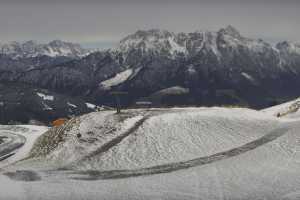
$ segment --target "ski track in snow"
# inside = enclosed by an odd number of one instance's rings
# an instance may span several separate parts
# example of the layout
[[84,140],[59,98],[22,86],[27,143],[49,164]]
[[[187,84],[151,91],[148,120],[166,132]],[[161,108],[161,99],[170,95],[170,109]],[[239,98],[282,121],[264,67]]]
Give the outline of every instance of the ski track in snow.
[[0,126],[0,135],[4,135],[11,139],[7,140],[6,143],[4,143],[0,144],[0,168],[7,166],[22,159],[26,157],[34,143],[36,139],[48,129],[47,127],[39,126],[23,125],[19,125],[21,126]]
[[15,154],[14,152],[25,144],[26,140],[26,139],[24,136],[12,133],[8,131],[2,131],[1,130],[0,135],[3,136],[7,137],[7,140],[0,144],[0,161],[2,161]]
[[142,176],[162,173],[166,173],[175,171],[208,164],[239,155],[248,152],[274,140],[283,135],[289,130],[286,126],[275,130],[258,139],[248,143],[242,146],[208,156],[197,158],[192,160],[184,161],[176,163],[173,163],[146,168],[139,169],[133,170],[123,170],[101,171],[97,171],[93,170],[89,171],[74,172],[74,174],[87,175],[89,176],[85,177],[72,177],[75,179],[90,180],[105,179],[128,178],[126,177]]
[[121,142],[122,142],[122,140],[137,130],[148,118],[149,117],[143,117],[138,121],[130,128],[122,134],[116,137],[104,144],[98,149],[83,157],[81,160],[75,162],[86,162],[84,161],[94,156],[98,155],[98,156],[107,151]]
[[213,109],[209,110],[195,111],[174,110],[163,113],[161,111],[157,113],[151,113],[143,124],[127,137],[119,144],[102,153],[91,156],[83,162],[78,162],[73,169],[80,170],[97,170],[105,171],[129,169],[137,169],[151,167],[170,163],[174,163],[211,155],[237,147],[257,139],[261,137],[273,129],[277,126],[277,121],[269,118],[266,119],[254,117],[259,113],[253,112],[247,113],[243,116],[239,115],[239,110],[232,111],[230,118],[226,116],[231,113],[225,110]]

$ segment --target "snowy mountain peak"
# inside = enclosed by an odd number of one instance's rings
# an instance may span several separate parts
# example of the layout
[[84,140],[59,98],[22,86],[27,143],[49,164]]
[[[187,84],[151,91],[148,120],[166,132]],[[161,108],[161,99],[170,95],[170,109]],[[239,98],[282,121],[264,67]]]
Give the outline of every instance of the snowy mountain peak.
[[241,36],[240,32],[234,27],[230,25],[229,25],[225,28],[223,28],[219,30],[219,33],[229,35],[233,37],[240,38]]
[[60,40],[54,40],[50,42],[49,41],[49,45],[53,45],[62,46],[69,43],[65,42],[64,42]]
[[284,41],[279,43],[276,45],[276,47],[278,50],[287,52],[300,54],[300,44],[296,43],[293,43],[288,41]]
[[31,46],[38,45],[38,42],[33,40],[30,40],[23,43],[24,46],[30,46],[33,45]]
[[150,29],[152,30],[148,30],[144,31],[140,30],[133,34],[128,36],[121,40],[118,49],[126,54],[130,53],[132,51],[140,51],[143,55],[151,52],[152,53],[161,53],[163,52],[169,55],[173,55],[180,52],[182,53],[186,52],[186,51],[185,47],[181,44],[178,43],[177,39],[177,35],[173,33],[168,31],[155,29]]
[[300,45],[289,42],[283,42],[274,47],[270,44],[260,39],[253,39],[242,36],[236,28],[230,25],[217,31],[197,31],[189,33],[175,33],[164,30],[155,29],[145,30],[140,30],[133,34],[128,36],[121,40],[117,49],[118,52],[122,52],[125,58],[130,55],[136,59],[151,54],[170,57],[173,58],[179,55],[191,56],[204,55],[208,54],[215,57],[220,61],[222,58],[226,59],[235,55],[239,55],[244,50],[256,55],[265,53],[270,57],[281,52],[281,54],[295,54],[300,55]]
[[71,43],[62,41],[60,40],[56,40],[52,41],[47,44],[40,44],[35,41],[32,40],[21,43],[17,42],[12,42],[5,44],[0,44],[0,53],[3,54],[10,56],[13,58],[25,58],[41,56],[45,55],[48,56],[53,57],[57,57],[61,56],[79,58],[77,57],[82,57],[88,54],[89,52],[88,50],[84,49],[78,44]]
[[166,30],[155,29],[152,29],[148,30],[139,30],[135,33],[134,34],[129,36],[126,38],[124,39],[133,38],[142,38],[146,39],[148,37],[154,37],[158,39],[158,38],[162,38],[171,37],[172,35],[172,33]]
[[198,54],[201,50],[201,52],[214,54],[218,58],[220,57],[220,53],[218,48],[219,38],[219,34],[223,35],[222,40],[243,40],[239,32],[232,26],[229,26],[217,32],[209,31],[198,31],[190,33],[175,33],[163,30],[153,29],[144,31],[140,30],[135,33],[124,38],[120,43],[118,49],[126,55],[130,54],[132,52],[141,52],[142,56],[148,53],[152,53],[169,56],[173,57],[179,54],[188,55],[193,55]]

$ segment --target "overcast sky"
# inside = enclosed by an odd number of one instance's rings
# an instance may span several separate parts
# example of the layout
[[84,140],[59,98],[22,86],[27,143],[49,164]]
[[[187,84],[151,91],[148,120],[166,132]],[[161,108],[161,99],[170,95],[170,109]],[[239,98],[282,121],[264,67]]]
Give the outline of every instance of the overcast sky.
[[200,0],[107,0],[23,0],[0,0],[0,42],[34,40],[45,42],[55,39],[60,39],[79,43],[89,46],[109,47],[125,36],[139,29],[145,29],[158,28],[178,32],[189,32],[197,30],[217,30],[230,24],[237,28],[244,35],[256,38],[262,38],[268,41],[274,42],[283,40],[287,40],[300,42],[300,1],[296,0]]

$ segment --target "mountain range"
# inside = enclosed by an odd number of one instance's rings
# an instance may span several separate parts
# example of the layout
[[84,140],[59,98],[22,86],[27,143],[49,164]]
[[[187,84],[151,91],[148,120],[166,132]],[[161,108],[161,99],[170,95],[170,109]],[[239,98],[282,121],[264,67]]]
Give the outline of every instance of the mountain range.
[[33,88],[45,89],[69,97],[75,97],[85,102],[90,102],[100,105],[114,105],[114,98],[111,94],[112,91],[123,91],[128,93],[120,98],[123,106],[133,106],[138,101],[151,101],[156,106],[192,105],[201,106],[224,105],[233,105],[246,106],[254,108],[261,108],[300,96],[300,44],[286,41],[273,45],[259,39],[251,39],[242,35],[232,25],[217,31],[198,31],[190,33],[175,33],[164,30],[141,30],[122,39],[116,48],[103,51],[92,52],[85,50],[79,46],[57,41],[44,45],[28,42],[8,48],[1,44],[2,53],[0,59],[0,84],[20,84],[27,85]]
[[50,42],[47,44],[42,44],[36,42],[36,41],[30,40],[32,41],[27,41],[22,43],[18,42],[12,42],[4,44],[0,44],[0,53],[11,57],[16,59],[17,58],[27,58],[41,56],[58,57],[62,57],[62,56],[66,57],[79,58],[87,55],[92,52],[91,51],[83,48],[78,44],[77,44],[66,42],[59,40],[54,40]]

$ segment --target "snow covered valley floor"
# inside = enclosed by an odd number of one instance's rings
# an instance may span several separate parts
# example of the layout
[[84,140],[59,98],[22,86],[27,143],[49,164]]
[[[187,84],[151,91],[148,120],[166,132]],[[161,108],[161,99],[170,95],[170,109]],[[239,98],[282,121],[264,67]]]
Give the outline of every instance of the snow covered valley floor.
[[[61,127],[53,128],[46,132],[47,128],[42,127],[29,129],[38,129],[33,136],[28,137],[28,130],[14,133],[25,137],[26,141],[12,156],[0,162],[0,199],[73,199],[152,199],[273,199],[300,199],[300,121],[293,112],[293,118],[286,115],[281,118],[275,117],[278,110],[283,106],[262,111],[257,111],[241,108],[186,108],[138,110],[126,110],[120,116],[111,111],[94,112],[71,120]],[[0,137],[3,132],[0,125]],[[0,149],[5,144],[1,142]]]

